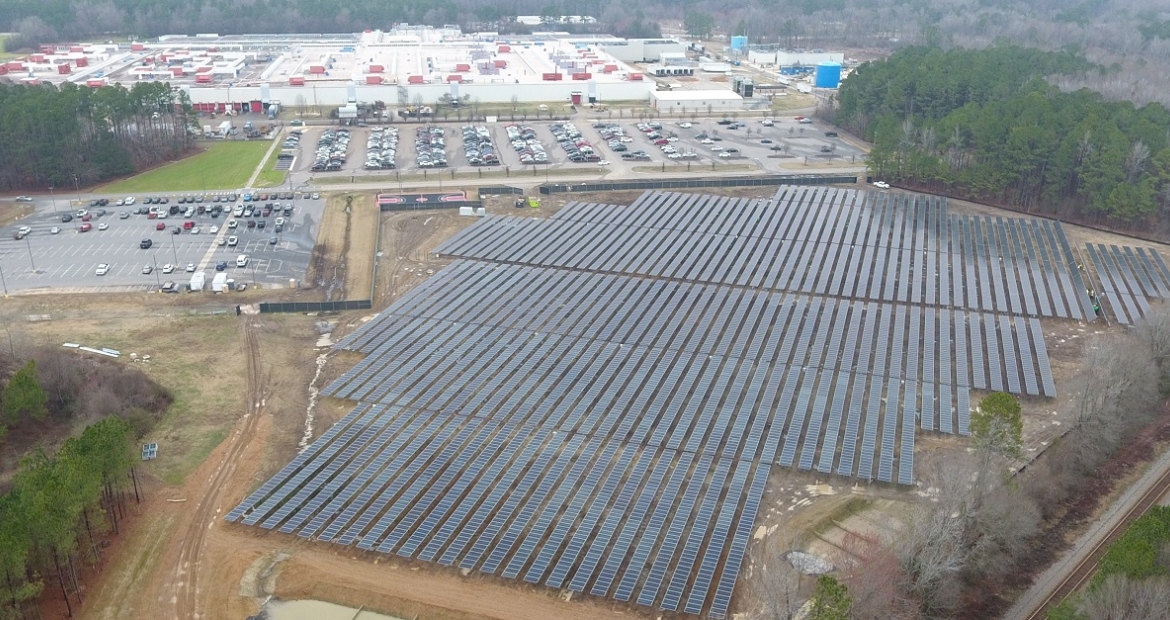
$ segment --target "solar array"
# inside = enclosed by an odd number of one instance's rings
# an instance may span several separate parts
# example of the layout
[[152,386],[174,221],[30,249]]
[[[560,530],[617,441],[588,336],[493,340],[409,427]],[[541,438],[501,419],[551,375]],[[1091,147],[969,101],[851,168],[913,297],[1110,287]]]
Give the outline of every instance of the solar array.
[[758,461],[772,460],[779,434],[745,449],[742,458],[724,458],[669,448],[649,449],[579,433],[559,433],[536,425],[361,404],[225,518],[250,525],[420,559],[642,604],[718,616],[726,612],[737,572],[723,569],[742,563],[759,503],[743,501],[746,496],[761,497],[769,468]]
[[952,307],[1022,316],[1091,319],[1095,313],[1060,222],[1032,219],[948,215],[943,198],[815,187],[782,188],[773,200],[745,199],[649,191],[630,207],[580,203],[568,206],[551,219],[497,217],[462,232],[438,247],[435,252],[452,257],[636,275],[878,301]]
[[1053,397],[1056,392],[1038,316],[1083,318],[1094,313],[1060,225],[1037,221],[953,216],[939,199],[819,188],[781,188],[772,201],[648,192],[631,207],[575,203],[548,220],[488,217],[441,246],[440,252],[460,258],[337,344],[366,356],[322,392],[357,403],[353,410],[225,517],[248,525],[691,614],[725,618],[773,465],[905,485],[914,484],[914,447],[918,430],[967,435],[973,389]]
[[1099,298],[1107,303],[1117,321],[1122,324],[1133,324],[1150,312],[1150,306],[1147,298],[1164,299],[1170,297],[1170,271],[1158,253],[1152,248],[1138,248],[1086,244],[1086,252],[1096,271],[1101,288],[1097,293]]

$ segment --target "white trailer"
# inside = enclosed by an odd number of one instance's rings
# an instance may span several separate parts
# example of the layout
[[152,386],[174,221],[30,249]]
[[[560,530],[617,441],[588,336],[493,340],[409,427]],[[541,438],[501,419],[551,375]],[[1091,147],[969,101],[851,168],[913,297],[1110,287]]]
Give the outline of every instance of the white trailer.
[[203,290],[205,285],[205,272],[197,272],[192,275],[189,285],[190,291],[194,292]]
[[228,288],[227,283],[227,274],[224,272],[218,272],[213,278],[211,286],[212,292],[217,293],[225,292]]

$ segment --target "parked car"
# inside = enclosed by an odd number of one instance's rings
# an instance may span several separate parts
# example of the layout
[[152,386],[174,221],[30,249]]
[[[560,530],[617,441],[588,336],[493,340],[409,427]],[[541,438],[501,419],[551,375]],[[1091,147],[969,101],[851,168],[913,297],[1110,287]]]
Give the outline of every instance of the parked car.
[[32,202],[33,200],[31,197],[27,196],[17,196],[15,201],[22,202]]
[[150,239],[142,239],[139,245],[140,249],[148,249],[153,246],[153,241]]
[[144,266],[141,272],[142,274],[147,275],[153,273],[153,266],[148,264]]
[[104,276],[109,272],[110,268],[109,264],[102,263],[97,266],[96,271],[96,275],[100,276]]
[[92,230],[92,224],[87,222],[83,223],[80,227],[78,231],[83,233]]
[[166,229],[166,225],[165,223],[160,221],[156,223],[155,228],[156,230],[161,231],[162,231]]
[[170,274],[174,272],[175,266],[171,264],[165,264],[162,268],[162,273],[166,274]]

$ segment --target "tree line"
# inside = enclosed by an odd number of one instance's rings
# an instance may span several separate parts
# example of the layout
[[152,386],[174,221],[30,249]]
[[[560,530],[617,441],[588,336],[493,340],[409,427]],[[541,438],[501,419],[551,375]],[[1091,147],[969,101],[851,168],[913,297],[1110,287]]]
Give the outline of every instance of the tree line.
[[[108,360],[83,358],[72,352],[47,347],[33,350],[26,362],[10,356],[0,356],[0,374],[8,375],[0,394],[0,450],[3,466],[0,499],[0,618],[25,618],[27,612],[35,614],[35,601],[43,595],[62,597],[70,613],[82,599],[78,570],[102,563],[101,537],[108,533],[118,534],[129,501],[141,498],[133,466],[137,458],[136,441],[151,429],[174,399],[170,393],[137,369]],[[91,421],[80,434],[74,434],[78,421]]]
[[3,617],[23,617],[26,606],[37,599],[49,584],[59,589],[71,616],[74,605],[83,599],[77,576],[78,563],[98,564],[102,559],[98,536],[107,531],[117,532],[126,510],[127,490],[131,488],[137,499],[138,489],[133,473],[135,435],[133,427],[120,417],[110,417],[89,426],[77,437],[69,438],[53,456],[39,449],[23,460],[9,492],[0,497],[0,612]]
[[1070,53],[1049,53],[1010,45],[982,50],[923,48],[901,49],[888,58],[862,65],[842,84],[832,116],[837,123],[873,142],[868,165],[875,176],[935,191],[994,202],[1071,220],[1143,230],[1170,218],[1170,112],[1159,103],[1137,107],[1128,102],[1111,102],[1086,89],[1065,93],[1044,79],[1048,76],[1110,72]]
[[194,146],[191,127],[194,117],[185,94],[162,82],[140,82],[128,89],[119,85],[94,88],[67,83],[57,87],[50,85],[11,85],[0,83],[0,162],[0,191],[30,188],[71,188],[129,174],[182,156]]

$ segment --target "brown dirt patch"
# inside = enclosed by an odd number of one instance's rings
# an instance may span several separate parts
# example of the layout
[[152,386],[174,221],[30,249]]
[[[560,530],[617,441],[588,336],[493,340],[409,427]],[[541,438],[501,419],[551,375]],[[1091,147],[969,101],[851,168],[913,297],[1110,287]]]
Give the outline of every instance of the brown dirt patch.
[[0,201],[0,226],[4,226],[16,221],[32,213],[34,210],[33,206],[28,203],[9,201]]
[[369,299],[375,250],[378,235],[377,224],[380,215],[372,193],[347,193],[328,196],[317,240],[312,253],[306,279],[309,286],[320,291],[322,299],[330,301]]

